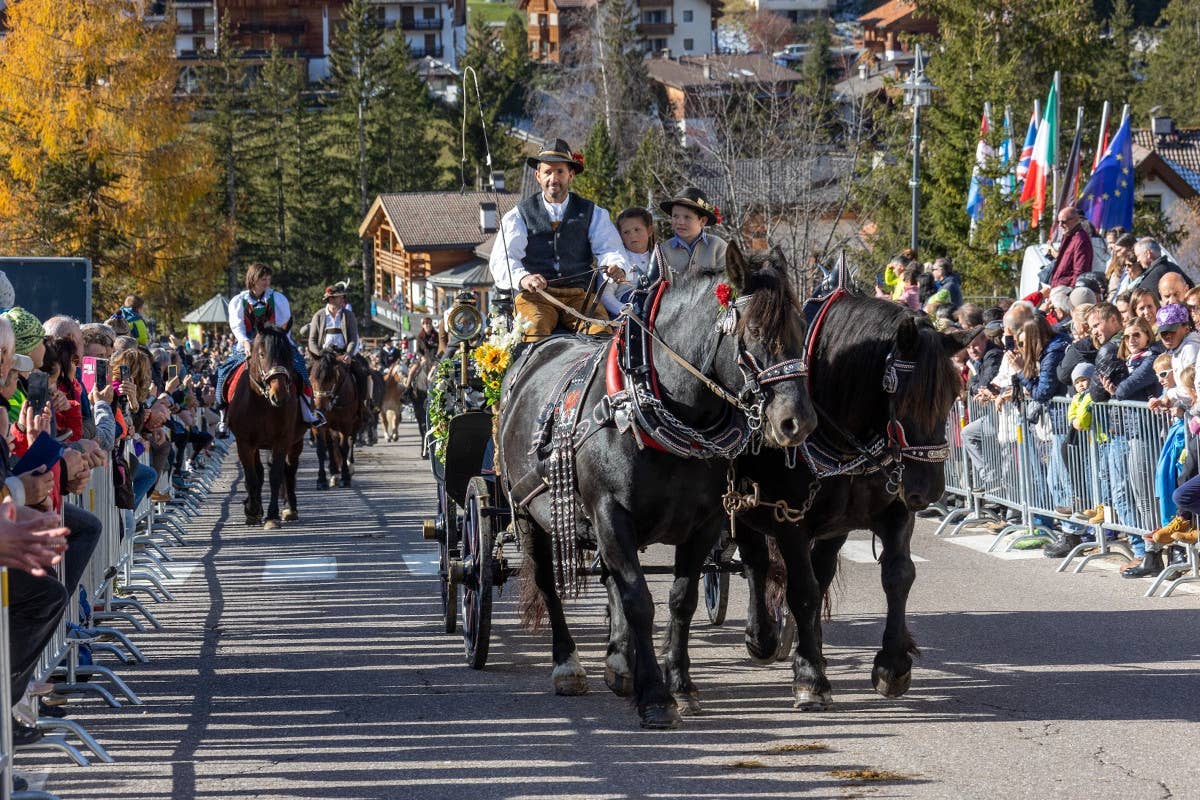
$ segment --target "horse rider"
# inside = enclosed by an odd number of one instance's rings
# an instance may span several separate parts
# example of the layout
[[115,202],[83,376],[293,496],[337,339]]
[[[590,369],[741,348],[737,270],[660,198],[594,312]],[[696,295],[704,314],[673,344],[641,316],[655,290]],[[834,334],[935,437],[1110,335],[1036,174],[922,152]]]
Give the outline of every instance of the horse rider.
[[402,360],[406,354],[402,346],[402,338],[397,334],[392,336],[390,340],[385,340],[380,347],[378,355],[379,365],[380,372],[385,372],[395,363]]
[[224,384],[236,368],[246,361],[258,327],[264,325],[272,325],[289,332],[288,340],[292,347],[294,358],[293,365],[303,384],[300,406],[304,421],[311,425],[324,425],[324,416],[313,405],[312,391],[305,360],[290,337],[292,318],[289,302],[283,294],[271,288],[272,272],[270,267],[261,263],[253,263],[247,270],[245,281],[246,289],[232,298],[228,309],[229,323],[236,343],[229,356],[218,368],[216,394],[221,416],[218,431],[221,436],[228,435],[225,418]]
[[550,147],[527,159],[527,165],[534,169],[541,192],[525,199],[502,217],[500,237],[492,248],[489,265],[497,289],[516,291],[515,308],[530,324],[524,339],[532,341],[544,338],[560,326],[580,332],[604,333],[605,326],[581,322],[546,299],[546,295],[588,317],[608,320],[607,312],[599,302],[588,303],[589,289],[599,290],[593,263],[611,280],[624,281],[626,265],[622,242],[608,212],[569,190],[573,179],[584,171],[582,156],[573,155],[566,141],[557,138]]
[[360,352],[362,346],[355,315],[347,306],[345,284],[336,284],[326,288],[324,294],[325,306],[314,315],[308,327],[307,349],[313,358],[319,358],[325,350],[335,353],[339,361],[347,365],[355,383],[360,401],[366,409],[369,404],[368,388],[369,366]]

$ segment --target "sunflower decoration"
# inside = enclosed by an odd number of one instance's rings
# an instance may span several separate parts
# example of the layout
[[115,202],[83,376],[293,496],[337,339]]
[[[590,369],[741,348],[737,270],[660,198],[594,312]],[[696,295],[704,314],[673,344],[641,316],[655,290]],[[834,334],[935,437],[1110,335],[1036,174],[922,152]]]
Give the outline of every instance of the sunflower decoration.
[[502,382],[505,374],[511,362],[511,351],[522,340],[524,332],[528,327],[528,322],[518,314],[511,325],[503,318],[494,319],[491,328],[491,335],[481,344],[473,350],[472,356],[475,367],[483,382],[485,399],[489,406],[495,406],[499,401]]

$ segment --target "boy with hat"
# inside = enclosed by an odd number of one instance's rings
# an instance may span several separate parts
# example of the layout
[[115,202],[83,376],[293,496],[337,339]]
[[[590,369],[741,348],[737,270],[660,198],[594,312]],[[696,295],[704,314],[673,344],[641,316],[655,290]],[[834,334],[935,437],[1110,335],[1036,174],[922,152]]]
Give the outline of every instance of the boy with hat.
[[674,236],[662,245],[662,253],[669,267],[680,272],[696,267],[709,268],[723,267],[725,263],[727,244],[724,239],[705,231],[705,227],[720,222],[719,211],[699,188],[689,187],[679,192],[676,196],[660,204],[660,209],[669,216]]
[[621,282],[626,277],[623,245],[607,211],[570,191],[572,181],[584,168],[582,157],[572,153],[565,140],[559,139],[526,162],[534,169],[541,192],[522,201],[502,218],[500,238],[492,248],[489,264],[497,289],[516,291],[515,310],[531,323],[524,337],[528,341],[544,338],[560,325],[583,332],[603,333],[604,326],[584,324],[546,299],[546,295],[586,316],[608,318],[602,305],[587,302],[590,290],[598,290],[593,268],[594,261],[608,277]]

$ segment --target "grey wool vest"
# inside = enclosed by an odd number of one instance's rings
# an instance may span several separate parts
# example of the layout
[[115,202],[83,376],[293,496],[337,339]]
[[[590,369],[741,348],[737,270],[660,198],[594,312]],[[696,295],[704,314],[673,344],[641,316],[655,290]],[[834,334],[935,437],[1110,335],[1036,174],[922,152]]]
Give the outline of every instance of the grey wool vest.
[[517,205],[528,232],[528,242],[523,264],[528,273],[541,275],[548,280],[556,279],[553,285],[563,287],[586,288],[590,280],[593,260],[589,231],[595,207],[592,202],[570,192],[562,221],[555,230],[539,194],[530,196]]

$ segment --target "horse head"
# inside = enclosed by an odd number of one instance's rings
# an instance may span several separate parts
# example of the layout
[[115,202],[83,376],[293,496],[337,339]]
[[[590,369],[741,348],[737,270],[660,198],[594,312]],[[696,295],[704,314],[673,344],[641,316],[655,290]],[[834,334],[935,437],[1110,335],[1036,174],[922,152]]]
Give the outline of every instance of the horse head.
[[292,347],[285,331],[273,325],[257,326],[258,333],[252,344],[248,358],[248,372],[255,391],[267,399],[272,406],[278,408],[293,400],[298,379],[295,373]]
[[786,259],[777,247],[768,252],[746,256],[736,243],[730,243],[727,250],[726,275],[738,295],[733,304],[736,318],[733,328],[738,340],[738,365],[745,383],[741,394],[759,404],[766,438],[777,447],[794,447],[800,445],[817,426],[817,417],[808,392],[805,342],[806,326],[788,281]]
[[338,405],[339,398],[338,394],[342,384],[348,375],[348,369],[339,360],[337,354],[327,350],[320,355],[313,359],[310,371],[310,379],[313,389],[313,396],[316,407],[324,413],[328,413]]
[[887,434],[893,451],[903,464],[901,494],[910,510],[921,510],[941,497],[945,488],[944,461],[948,458],[947,419],[950,409],[961,390],[961,376],[950,357],[964,349],[980,332],[980,328],[950,333],[939,332],[926,317],[906,312],[898,322],[892,348],[884,367],[884,390],[890,397],[890,415]]

